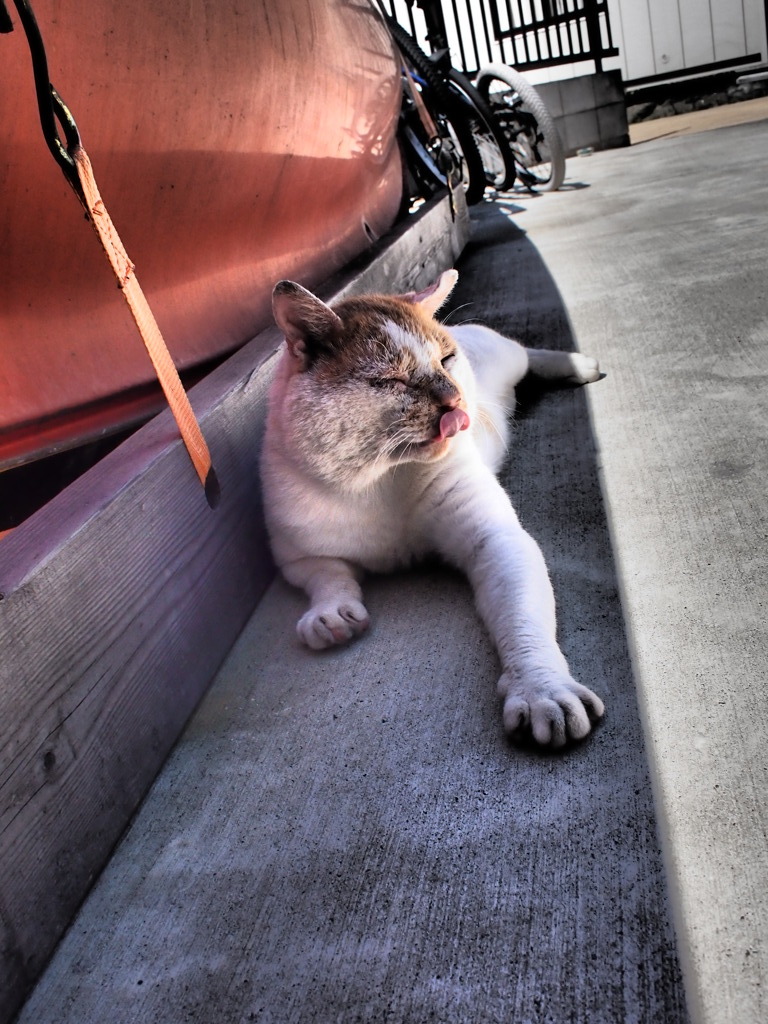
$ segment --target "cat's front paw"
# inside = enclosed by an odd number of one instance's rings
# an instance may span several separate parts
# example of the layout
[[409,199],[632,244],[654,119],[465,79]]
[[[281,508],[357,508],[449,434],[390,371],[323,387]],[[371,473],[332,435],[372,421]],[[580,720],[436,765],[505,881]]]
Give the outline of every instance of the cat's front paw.
[[538,744],[555,749],[563,747],[570,741],[581,740],[590,733],[593,723],[603,717],[604,703],[593,691],[575,681],[565,672],[527,686],[513,680],[506,672],[499,681],[498,690],[504,698],[503,719],[505,730],[514,739],[530,734]]
[[571,383],[580,384],[590,383],[600,379],[601,373],[598,362],[595,358],[578,353],[570,353],[572,373],[568,379]]
[[366,630],[371,622],[368,613],[362,602],[350,599],[339,603],[312,607],[302,617],[297,624],[297,633],[302,642],[315,651],[346,643]]

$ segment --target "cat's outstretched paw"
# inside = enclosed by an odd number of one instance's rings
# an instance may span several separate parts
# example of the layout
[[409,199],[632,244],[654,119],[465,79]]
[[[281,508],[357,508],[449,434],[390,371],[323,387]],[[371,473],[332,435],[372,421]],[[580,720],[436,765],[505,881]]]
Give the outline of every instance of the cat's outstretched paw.
[[578,353],[570,353],[570,358],[572,374],[567,378],[569,382],[576,384],[582,384],[594,382],[600,379],[601,373],[598,362],[595,358]]
[[503,720],[505,729],[511,737],[516,738],[530,733],[538,744],[555,749],[563,747],[570,741],[583,739],[590,733],[593,723],[602,718],[604,711],[603,702],[593,691],[575,681],[565,673],[545,683],[537,683],[529,688],[512,681],[506,672],[499,681],[498,691],[504,697]]
[[361,602],[350,599],[338,604],[312,607],[302,617],[297,624],[297,633],[302,642],[312,649],[319,650],[334,646],[345,644],[366,630],[370,623],[368,612]]

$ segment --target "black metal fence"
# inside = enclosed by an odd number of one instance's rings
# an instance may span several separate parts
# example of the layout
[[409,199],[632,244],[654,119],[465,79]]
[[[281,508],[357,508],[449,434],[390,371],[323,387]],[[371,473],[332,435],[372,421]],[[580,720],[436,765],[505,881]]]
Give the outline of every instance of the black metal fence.
[[596,72],[602,71],[602,60],[619,55],[612,39],[607,0],[382,0],[382,6],[419,40],[428,42],[432,49],[450,47],[454,63],[471,73],[488,63],[501,62],[525,70],[592,61]]

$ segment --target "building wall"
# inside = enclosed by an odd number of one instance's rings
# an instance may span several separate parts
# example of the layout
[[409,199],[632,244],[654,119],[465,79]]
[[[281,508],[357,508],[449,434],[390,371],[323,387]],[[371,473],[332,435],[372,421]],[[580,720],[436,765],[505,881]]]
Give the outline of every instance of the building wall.
[[620,61],[625,81],[661,76],[685,77],[686,72],[724,62],[765,63],[768,56],[766,41],[766,0],[615,0],[611,6],[611,18],[614,38],[621,51]]

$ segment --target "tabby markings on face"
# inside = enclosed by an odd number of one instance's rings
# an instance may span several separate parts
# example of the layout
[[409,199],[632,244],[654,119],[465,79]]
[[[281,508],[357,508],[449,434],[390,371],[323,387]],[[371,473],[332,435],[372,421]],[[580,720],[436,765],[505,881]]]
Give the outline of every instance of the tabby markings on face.
[[384,396],[397,396],[399,414],[390,420],[386,433],[391,443],[389,454],[396,461],[418,460],[439,458],[448,452],[450,438],[470,426],[460,385],[450,374],[450,367],[457,359],[455,342],[437,324],[422,325],[416,317],[408,317],[405,323],[386,316],[368,336],[373,343],[374,363],[365,367],[363,372],[371,386]]
[[451,439],[470,424],[459,380],[451,372],[454,362],[458,368],[462,358],[450,333],[417,304],[400,297],[372,296],[344,300],[331,309],[295,284],[285,283],[277,288],[279,319],[292,355],[290,388],[294,447],[320,477],[345,489],[365,489],[391,467],[401,463],[433,461],[449,453]]

